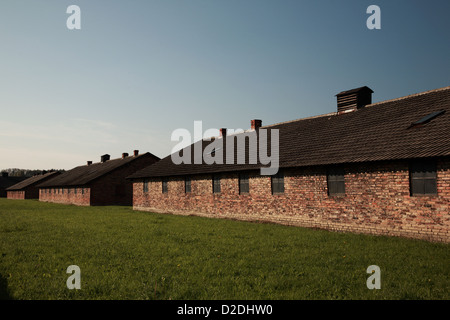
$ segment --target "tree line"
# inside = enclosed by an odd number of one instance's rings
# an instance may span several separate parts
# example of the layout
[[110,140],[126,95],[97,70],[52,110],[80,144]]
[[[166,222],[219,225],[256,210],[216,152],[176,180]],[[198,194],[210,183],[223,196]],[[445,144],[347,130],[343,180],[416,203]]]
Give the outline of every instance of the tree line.
[[24,169],[14,168],[7,168],[9,169],[5,169],[1,170],[2,174],[4,172],[8,173],[8,176],[23,177],[29,177],[41,174],[45,174],[45,173],[57,171],[58,172],[63,172],[66,170],[60,169],[38,170]]

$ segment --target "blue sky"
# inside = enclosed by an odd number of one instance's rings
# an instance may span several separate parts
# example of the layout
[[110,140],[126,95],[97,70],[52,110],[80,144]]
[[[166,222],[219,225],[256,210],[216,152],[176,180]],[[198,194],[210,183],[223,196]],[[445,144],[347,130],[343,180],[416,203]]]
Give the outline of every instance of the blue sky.
[[[450,1],[308,0],[145,0],[123,1],[1,0],[0,8],[0,169],[12,168],[43,169],[70,169],[89,160],[99,161],[101,155],[107,153],[116,159],[123,152],[131,153],[135,149],[162,157],[167,156],[178,142],[171,141],[171,132],[179,127],[193,131],[194,121],[203,120],[203,128],[249,128],[251,119],[262,119],[264,125],[336,111],[336,93],[366,85],[374,90],[373,101],[377,102],[450,85]],[[67,7],[74,4],[81,8],[81,30],[70,30],[66,27]],[[381,8],[381,30],[368,30],[366,8],[373,3]]]

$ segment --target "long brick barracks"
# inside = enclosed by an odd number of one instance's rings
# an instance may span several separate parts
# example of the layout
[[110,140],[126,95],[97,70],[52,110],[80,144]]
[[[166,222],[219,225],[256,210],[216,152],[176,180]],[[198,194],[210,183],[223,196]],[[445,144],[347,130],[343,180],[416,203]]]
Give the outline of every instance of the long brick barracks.
[[[134,209],[164,213],[268,222],[338,231],[408,237],[450,243],[450,86],[382,102],[372,103],[372,90],[367,86],[337,93],[337,110],[333,113],[264,126],[261,119],[251,119],[251,128],[242,134],[254,133],[258,137],[263,130],[277,129],[279,133],[279,171],[274,175],[262,175],[260,169],[265,166],[261,163],[228,164],[225,160],[220,164],[194,163],[174,164],[171,154],[161,160],[150,154],[147,161],[136,162],[128,171],[103,168],[125,162],[126,158],[113,160],[102,160],[99,164],[83,166],[50,179],[39,186],[39,200],[88,205],[117,204],[132,204]],[[180,155],[199,147],[204,150],[218,139],[237,139],[239,134],[227,135],[227,129],[222,127],[220,136],[213,139],[199,141],[180,151]],[[233,143],[233,148],[242,148],[247,160],[252,157],[248,144]],[[126,191],[126,183],[132,184],[132,191]],[[120,195],[131,194],[128,198]]]
[[[252,129],[257,132],[262,128],[279,130],[279,172],[273,176],[261,176],[258,164],[239,165],[223,164],[174,164],[169,156],[130,176],[133,181],[133,209],[176,214],[270,222],[338,231],[344,231],[409,237],[449,242],[450,208],[450,87],[435,90],[379,103],[371,103],[373,91],[367,87],[337,93],[337,112],[314,117],[265,126],[259,118],[251,121]],[[213,142],[201,141],[203,148]],[[225,135],[219,138],[227,139],[236,137]]]

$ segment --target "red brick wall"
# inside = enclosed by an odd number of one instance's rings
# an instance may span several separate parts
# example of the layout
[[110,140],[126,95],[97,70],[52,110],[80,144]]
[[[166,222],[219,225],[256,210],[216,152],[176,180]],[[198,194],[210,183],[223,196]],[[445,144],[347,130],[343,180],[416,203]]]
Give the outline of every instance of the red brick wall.
[[66,204],[71,204],[83,206],[90,206],[90,196],[91,192],[90,188],[86,187],[75,187],[71,188],[67,187],[65,188],[54,188],[40,189],[39,200],[45,202],[50,202]]
[[7,191],[7,198],[10,199],[19,199],[21,200],[25,199],[25,191]]
[[299,226],[321,228],[336,231],[343,231],[411,237],[437,241],[450,242],[450,158],[438,160],[437,166],[438,196],[410,196],[408,162],[404,161],[344,165],[346,192],[345,196],[330,197],[327,190],[326,167],[285,169],[285,190],[283,194],[272,195],[270,177],[260,176],[258,172],[250,173],[250,193],[239,195],[238,173],[222,174],[221,194],[213,194],[210,174],[192,177],[192,193],[184,194],[184,179],[170,178],[168,185],[169,192],[163,195],[160,178],[149,180],[149,193],[143,193],[143,181],[134,182],[134,196],[133,203],[134,209],[181,214],[192,214],[201,216],[231,218],[254,221],[266,221]]

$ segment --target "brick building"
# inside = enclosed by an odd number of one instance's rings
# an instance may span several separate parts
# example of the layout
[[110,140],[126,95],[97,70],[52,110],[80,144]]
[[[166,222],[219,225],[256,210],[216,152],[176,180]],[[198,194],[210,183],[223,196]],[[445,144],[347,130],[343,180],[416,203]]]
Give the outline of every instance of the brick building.
[[[175,164],[169,156],[129,177],[133,182],[133,209],[188,215],[270,222],[339,231],[400,236],[447,242],[450,240],[450,87],[442,88],[387,101],[371,103],[372,89],[362,87],[337,94],[337,112],[262,127],[260,120],[251,120],[252,129],[240,134],[261,136],[262,129],[279,129],[279,172],[275,175],[262,175],[260,169],[263,165],[261,161],[251,164],[248,143],[244,147],[247,158],[245,164],[229,164],[223,159],[223,164],[207,164],[204,158],[201,164]],[[179,157],[191,151],[198,146],[203,150],[214,141],[203,140],[179,151]],[[216,139],[236,139],[239,135],[226,135],[226,129],[221,129],[222,135]],[[234,147],[238,152],[240,147],[235,143]]]
[[55,171],[33,176],[14,185],[6,189],[7,193],[7,199],[39,199],[39,190],[37,185],[57,176],[61,173]]
[[148,152],[140,155],[137,149],[133,155],[129,157],[128,153],[123,153],[121,158],[110,160],[110,155],[103,155],[100,162],[96,163],[88,161],[86,165],[80,166],[63,173],[58,176],[38,185],[39,189],[39,201],[78,205],[85,206],[108,205],[132,205],[132,183],[124,178],[156,162],[159,158]]
[[26,177],[21,177],[11,176],[6,172],[1,172],[0,179],[0,197],[7,197],[7,193],[6,189],[28,178]]

